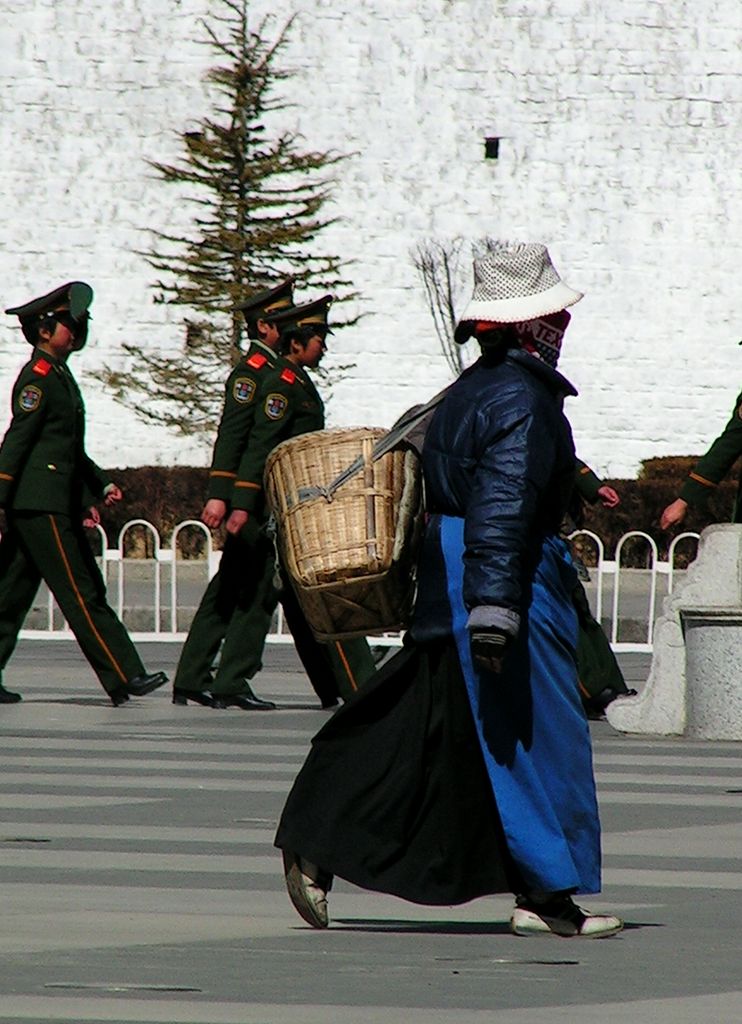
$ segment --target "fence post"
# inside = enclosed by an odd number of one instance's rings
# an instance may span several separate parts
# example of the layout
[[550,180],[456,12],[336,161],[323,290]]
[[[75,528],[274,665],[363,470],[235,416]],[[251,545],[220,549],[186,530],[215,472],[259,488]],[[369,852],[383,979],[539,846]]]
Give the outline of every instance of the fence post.
[[621,571],[621,551],[626,541],[635,537],[641,537],[648,542],[652,555],[649,611],[648,615],[647,644],[651,645],[654,625],[654,613],[656,601],[656,587],[658,551],[655,541],[647,534],[641,531],[631,531],[622,536],[617,544],[615,553],[616,571],[613,600],[613,610],[611,634],[611,643],[615,645],[618,641],[618,623],[619,595]]
[[186,527],[193,526],[198,527],[206,536],[206,559],[207,579],[209,578],[212,556],[212,550],[213,544],[211,532],[204,523],[197,520],[187,520],[178,524],[173,531],[171,541],[171,576],[170,587],[171,609],[171,619],[170,630],[172,635],[177,634],[177,564],[177,539],[180,531]]
[[124,569],[126,560],[123,549],[124,537],[129,530],[136,526],[141,526],[152,535],[154,544],[155,566],[154,595],[154,628],[153,632],[155,636],[161,635],[160,615],[161,607],[161,587],[160,540],[159,533],[153,525],[147,521],[142,519],[129,520],[121,529],[118,540],[119,562],[118,593],[118,614],[123,622],[124,602]]
[[694,532],[684,532],[675,537],[671,543],[668,550],[668,595],[672,593],[674,581],[674,559],[676,547],[680,541],[689,538],[694,538],[698,542],[700,535]]
[[600,624],[602,616],[603,596],[604,551],[604,545],[601,539],[594,533],[586,529],[581,529],[575,531],[569,535],[569,541],[573,540],[576,536],[587,536],[594,542],[597,550],[597,582],[596,605],[595,618]]

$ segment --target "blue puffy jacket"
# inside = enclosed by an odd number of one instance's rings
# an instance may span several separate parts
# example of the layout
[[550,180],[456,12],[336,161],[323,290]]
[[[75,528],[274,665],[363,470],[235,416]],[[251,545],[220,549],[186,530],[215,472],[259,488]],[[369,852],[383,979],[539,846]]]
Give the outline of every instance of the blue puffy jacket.
[[575,456],[570,427],[562,411],[563,396],[577,392],[562,375],[523,350],[512,349],[494,358],[483,357],[453,384],[434,416],[426,434],[423,457],[427,509],[430,514],[419,565],[418,594],[411,635],[419,641],[450,634],[451,627],[444,566],[439,540],[440,514],[465,519],[464,601],[470,613],[469,625],[496,626],[515,633],[529,598],[529,581],[537,564],[544,536],[559,531],[574,480]]

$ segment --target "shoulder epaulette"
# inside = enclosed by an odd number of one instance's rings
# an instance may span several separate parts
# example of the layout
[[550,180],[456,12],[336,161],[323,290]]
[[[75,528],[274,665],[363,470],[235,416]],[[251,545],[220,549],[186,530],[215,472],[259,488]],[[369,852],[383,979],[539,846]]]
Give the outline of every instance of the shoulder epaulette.
[[260,369],[268,362],[267,357],[261,353],[256,352],[246,360],[247,365],[255,369]]
[[39,358],[34,364],[32,368],[33,372],[41,376],[46,376],[52,368],[52,364],[43,358]]
[[280,379],[290,384],[294,383],[296,379],[296,373],[287,367],[283,369],[280,375]]

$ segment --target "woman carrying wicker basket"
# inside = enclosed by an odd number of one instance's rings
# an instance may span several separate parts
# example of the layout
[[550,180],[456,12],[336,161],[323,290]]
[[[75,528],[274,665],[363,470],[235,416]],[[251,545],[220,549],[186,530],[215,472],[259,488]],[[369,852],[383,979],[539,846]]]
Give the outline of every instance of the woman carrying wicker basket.
[[457,341],[475,335],[483,355],[450,389],[430,423],[422,453],[429,517],[420,561],[418,594],[412,625],[403,648],[320,732],[287,800],[275,842],[283,851],[288,892],[297,910],[313,927],[327,926],[327,892],[334,874],[363,887],[425,904],[450,905],[497,892],[514,892],[517,901],[510,922],[514,934],[601,937],[615,934],[623,926],[618,916],[590,914],[576,906],[571,896],[600,890],[600,832],[588,727],[580,702],[575,671],[576,616],[571,596],[576,572],[559,529],[574,478],[575,458],[570,429],[562,411],[563,398],[576,392],[555,367],[570,305],[582,298],[560,280],[543,245],[500,245],[474,265],[475,294],[457,330]]

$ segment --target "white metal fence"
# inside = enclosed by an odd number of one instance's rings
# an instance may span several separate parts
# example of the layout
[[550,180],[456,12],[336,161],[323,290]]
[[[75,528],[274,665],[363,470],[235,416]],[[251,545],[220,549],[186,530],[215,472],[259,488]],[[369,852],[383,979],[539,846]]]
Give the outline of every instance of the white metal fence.
[[[631,531],[623,535],[617,542],[613,561],[606,559],[604,545],[600,537],[588,530],[578,530],[570,536],[574,540],[580,539],[583,552],[592,548],[595,566],[590,568],[591,579],[585,585],[594,615],[604,626],[615,651],[652,651],[655,618],[660,611],[665,597],[671,593],[678,579],[684,575],[685,569],[678,569],[676,564],[681,552],[686,566],[696,557],[699,534],[691,532],[682,533],[675,537],[669,547],[667,560],[661,562],[656,542],[650,535],[641,531]],[[628,551],[634,563],[643,562],[644,568],[629,568],[624,563]],[[606,614],[607,605],[611,611]]]
[[[153,524],[139,518],[123,525],[116,548],[107,548],[104,529],[97,527],[100,545],[97,559],[108,588],[109,601],[136,640],[183,641],[206,584],[218,568],[220,552],[214,551],[211,533],[200,521],[188,520],[178,524],[165,548]],[[664,597],[671,592],[681,572],[676,565],[681,553],[686,564],[695,557],[698,533],[684,533],[676,537],[670,546],[667,561],[660,561],[656,543],[647,533],[632,531],[620,537],[613,560],[606,559],[603,540],[589,530],[578,531],[571,537],[579,538],[585,560],[590,563],[590,580],[585,585],[594,615],[604,626],[616,651],[652,651],[654,621]],[[71,635],[50,593],[42,586],[21,637],[54,638]],[[268,642],[291,642],[291,636],[284,627],[280,606]],[[183,539],[195,530],[202,548],[198,557],[184,557]],[[394,644],[396,638],[391,637],[374,642]],[[630,557],[634,567],[624,565]]]

